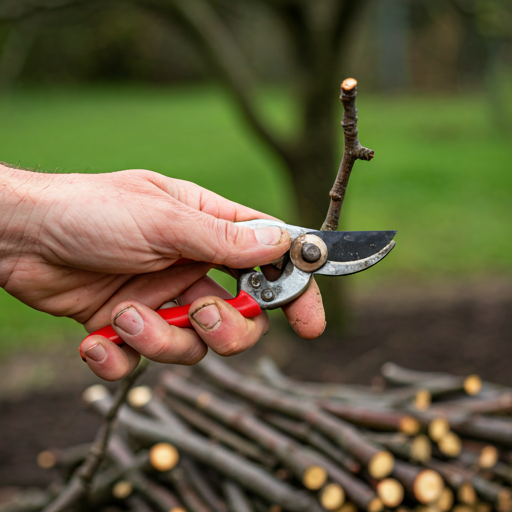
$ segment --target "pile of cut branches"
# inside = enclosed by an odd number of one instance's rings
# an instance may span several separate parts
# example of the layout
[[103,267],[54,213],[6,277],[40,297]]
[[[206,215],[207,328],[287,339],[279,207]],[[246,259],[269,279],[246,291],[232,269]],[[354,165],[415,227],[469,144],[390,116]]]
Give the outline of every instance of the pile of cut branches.
[[[182,368],[163,372],[159,383],[154,389],[142,385],[129,390],[130,382],[113,398],[104,386],[88,387],[83,397],[86,404],[108,420],[102,428],[102,443],[41,452],[37,462],[44,468],[58,468],[60,476],[46,491],[27,491],[1,510],[11,512],[71,510],[120,510],[174,512],[344,511],[379,511],[387,509],[433,511],[512,511],[512,420],[512,390],[481,381],[478,376],[460,377],[446,374],[411,371],[388,362],[382,369],[382,385],[378,387],[303,382],[286,377],[271,359],[261,359],[257,365],[258,377],[243,375],[219,359],[210,357],[192,369]],[[98,462],[104,459],[81,493],[71,494],[91,457]],[[119,410],[114,424],[112,411],[123,401],[123,392],[128,401]],[[105,425],[113,432],[105,436]]]

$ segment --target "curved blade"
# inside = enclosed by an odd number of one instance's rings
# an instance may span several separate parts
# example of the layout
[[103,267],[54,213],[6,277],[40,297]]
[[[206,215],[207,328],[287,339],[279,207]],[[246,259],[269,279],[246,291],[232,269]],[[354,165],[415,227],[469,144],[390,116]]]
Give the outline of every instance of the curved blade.
[[354,231],[350,232],[344,231],[311,231],[310,233],[315,235],[321,238],[327,246],[328,252],[327,260],[333,262],[350,262],[365,259],[370,257],[387,247],[398,231]]
[[321,268],[312,273],[316,274],[335,276],[348,275],[360,272],[374,265],[380,261],[392,250],[395,245],[395,241],[390,241],[387,245],[378,252],[373,254],[372,255],[362,259],[352,261],[340,262],[328,260]]
[[255,229],[273,226],[278,226],[287,230],[293,240],[297,237],[304,234],[312,234],[321,238],[328,248],[327,262],[322,267],[314,272],[315,274],[330,275],[346,275],[356,273],[372,266],[382,259],[391,251],[395,244],[392,240],[397,231],[319,231],[285,224],[278,221],[263,219],[250,220],[237,223]]

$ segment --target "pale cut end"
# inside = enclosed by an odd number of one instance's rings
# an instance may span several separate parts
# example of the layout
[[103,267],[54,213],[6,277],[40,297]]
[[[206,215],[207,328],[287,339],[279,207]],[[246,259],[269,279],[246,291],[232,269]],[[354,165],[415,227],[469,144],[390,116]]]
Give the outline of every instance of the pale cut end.
[[436,503],[436,507],[442,512],[447,512],[451,510],[454,502],[454,495],[451,489],[446,486],[443,490],[439,499]]
[[444,488],[444,482],[440,475],[435,471],[427,469],[419,473],[414,482],[413,491],[414,495],[419,502],[428,505],[438,501]]
[[441,452],[448,457],[454,458],[459,456],[461,452],[462,448],[462,443],[460,437],[456,434],[454,432],[450,431],[442,437],[438,442],[438,447]]
[[420,462],[424,462],[430,460],[432,453],[432,446],[429,438],[425,435],[418,435],[412,440],[411,444],[410,455],[413,460]]
[[445,418],[439,417],[431,421],[428,427],[428,433],[430,437],[433,441],[439,441],[443,437],[450,431],[450,427],[448,422]]
[[55,454],[50,451],[46,450],[41,452],[37,456],[36,461],[38,466],[43,469],[48,469],[52,468],[56,465],[57,461]]
[[416,393],[413,405],[415,409],[420,410],[425,410],[429,408],[431,404],[432,400],[431,393],[425,389],[421,389]]
[[133,491],[133,487],[131,483],[127,481],[122,480],[117,482],[112,489],[112,495],[117,499],[121,500],[125,499],[131,495]]
[[482,381],[479,375],[474,374],[468,376],[464,381],[463,387],[465,391],[468,395],[475,395],[481,392],[482,386]]
[[347,502],[343,504],[336,512],[358,512],[358,508],[357,507],[354,503],[350,502]]
[[160,443],[153,445],[149,452],[149,460],[152,467],[157,470],[163,472],[173,469],[177,464],[179,460],[179,452],[175,447],[167,443]]
[[373,499],[372,499],[367,507],[367,512],[380,512],[384,509],[384,505],[381,499],[377,497]]
[[379,497],[382,501],[385,506],[394,508],[401,504],[404,498],[404,489],[401,483],[393,478],[388,478],[379,482],[377,486],[377,493]]
[[342,82],[341,87],[344,91],[349,91],[353,89],[353,88],[357,86],[357,80],[356,80],[353,78],[347,78]]
[[83,392],[82,397],[83,401],[87,404],[91,404],[92,403],[103,399],[108,396],[109,396],[109,392],[107,388],[101,384],[97,384],[89,387]]
[[128,402],[132,407],[137,408],[141,408],[151,401],[153,393],[150,387],[146,386],[139,386],[132,389],[129,393],[127,398]]
[[303,485],[308,489],[313,490],[318,490],[324,485],[327,480],[328,475],[326,471],[323,467],[314,465],[307,468],[304,472],[302,478]]
[[477,496],[473,486],[470,482],[463,482],[459,487],[457,491],[457,499],[462,503],[468,505],[474,505],[477,501]]
[[187,512],[187,510],[181,507],[175,507],[171,508],[169,512]]
[[333,510],[337,511],[341,507],[345,501],[345,493],[342,487],[338,484],[334,483],[330,483],[323,488],[321,492],[320,498],[320,502],[323,507],[327,510]]
[[512,493],[507,490],[502,490],[498,495],[496,506],[498,512],[512,512]]
[[410,436],[416,435],[420,429],[420,423],[414,418],[410,416],[405,416],[399,420],[399,430],[403,433]]
[[211,400],[211,394],[208,392],[202,392],[197,396],[196,400],[196,404],[198,408],[203,408],[207,407]]
[[487,469],[495,466],[498,461],[499,457],[499,453],[496,447],[492,445],[487,445],[482,448],[479,456],[478,463],[479,467]]
[[380,480],[390,475],[394,468],[395,461],[393,456],[390,452],[386,451],[380,451],[375,454],[371,459],[368,465],[368,471],[373,478]]

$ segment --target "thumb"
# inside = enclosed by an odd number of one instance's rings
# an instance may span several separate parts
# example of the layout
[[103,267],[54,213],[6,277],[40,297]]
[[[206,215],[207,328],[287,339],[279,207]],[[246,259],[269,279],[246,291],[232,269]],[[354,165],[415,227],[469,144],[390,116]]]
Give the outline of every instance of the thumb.
[[267,264],[283,255],[290,248],[290,236],[286,230],[276,226],[254,230],[223,219],[218,219],[212,216],[196,211],[196,215],[190,216],[191,222],[187,222],[180,226],[184,231],[180,237],[181,242],[179,247],[182,257],[228,266],[234,268],[247,268]]

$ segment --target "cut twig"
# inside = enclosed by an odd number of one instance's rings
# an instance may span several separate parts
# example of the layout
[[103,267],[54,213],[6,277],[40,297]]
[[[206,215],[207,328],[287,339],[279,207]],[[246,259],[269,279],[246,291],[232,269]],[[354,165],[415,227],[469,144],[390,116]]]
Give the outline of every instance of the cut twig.
[[[188,453],[197,460],[211,466],[224,475],[238,482],[247,489],[264,497],[273,503],[281,504],[284,508],[293,512],[319,512],[319,506],[309,496],[286,484],[278,481],[260,467],[190,431],[173,429],[163,422],[151,420],[142,416],[127,408],[123,408],[120,412],[118,417],[120,424],[133,435],[148,442],[160,442],[164,441],[174,445],[181,451]],[[112,402],[105,389],[104,394],[91,404],[100,414],[106,414]]]
[[326,438],[314,430],[310,425],[293,420],[277,414],[266,413],[262,416],[267,422],[285,432],[315,448],[325,455],[329,457],[346,469],[353,473],[359,473],[361,469],[361,464],[352,457],[343,451]]
[[250,501],[240,486],[234,482],[230,480],[226,480],[223,485],[223,489],[226,496],[227,501],[230,512],[254,512],[254,509]]
[[438,440],[437,445],[440,451],[444,456],[452,458],[458,457],[461,452],[462,448],[462,443],[460,437],[456,434],[454,432],[450,431],[443,436]]
[[260,462],[266,466],[273,467],[277,464],[275,457],[263,452],[256,444],[242,437],[199,411],[176,399],[170,397],[166,397],[165,401],[169,404],[173,412],[178,415],[197,430],[206,434],[211,438],[231,448],[240,454],[245,456],[253,460]]
[[432,373],[428,372],[424,372],[407,369],[393,363],[388,362],[382,366],[381,373],[387,380],[396,384],[409,385],[418,385],[437,395],[461,390],[465,391],[468,395],[476,395],[482,390],[482,383],[481,378],[477,375],[470,375],[466,377],[460,377],[440,372]]
[[376,483],[376,490],[378,495],[382,501],[385,506],[389,507],[394,508],[401,504],[404,498],[404,489],[401,483],[397,480],[393,478],[388,478]]
[[[129,375],[122,380],[111,403],[109,410],[105,413],[103,423],[98,432],[90,451],[82,465],[78,468],[66,486],[52,503],[45,507],[43,512],[60,512],[69,508],[86,494],[89,488],[91,482],[105,456],[107,446],[112,429],[112,425],[116,417],[121,406],[124,402],[129,391],[137,379],[146,369],[148,361],[143,358],[138,367]],[[91,399],[90,395],[95,392],[88,388],[89,392],[84,397],[86,401]]]
[[417,462],[423,462],[431,459],[432,451],[430,439],[425,435],[420,435],[416,436],[412,439],[403,434],[394,434],[372,433],[367,433],[368,438],[390,450],[394,454],[400,458]]
[[222,386],[261,405],[305,421],[333,440],[342,448],[351,454],[365,465],[372,476],[377,479],[382,479],[389,475],[393,468],[394,458],[388,451],[384,450],[368,441],[356,428],[342,420],[316,407],[314,403],[304,400],[297,399],[267,387],[261,382],[239,375],[235,370],[216,359],[208,358],[201,362],[197,367]]
[[186,509],[195,512],[212,512],[212,508],[208,504],[204,502],[202,498],[198,493],[181,467],[177,467],[161,476],[162,480],[171,484],[185,505]]
[[[180,507],[180,503],[170,491],[151,480],[138,469],[136,459],[127,445],[120,437],[116,435],[111,438],[108,448],[108,454],[119,468],[125,470],[124,479],[128,483],[142,495],[150,503],[157,509],[163,512],[167,512]],[[126,492],[129,488],[125,486],[121,491],[118,487],[117,492]],[[120,495],[116,497],[123,499]],[[132,493],[128,493],[125,497]]]
[[215,512],[229,512],[226,504],[217,494],[214,490],[210,482],[203,473],[199,466],[189,457],[184,457],[181,463],[181,467],[185,472],[189,481],[203,501],[209,505],[213,510]]
[[323,488],[320,493],[319,497],[321,505],[327,510],[338,510],[343,504],[345,500],[345,493],[343,487],[336,483],[330,483]]
[[447,512],[451,510],[453,506],[454,500],[454,493],[449,487],[445,487],[443,490],[439,499],[435,504],[435,507],[441,512]]
[[319,466],[304,453],[300,444],[264,423],[245,408],[228,403],[199,386],[193,384],[170,372],[165,372],[162,377],[162,382],[167,391],[178,397],[196,405],[209,414],[234,429],[239,431],[276,455],[284,465],[288,467],[308,489],[318,490],[325,484],[327,477],[325,469]]
[[417,434],[420,428],[420,424],[416,419],[409,415],[398,411],[374,409],[366,407],[358,407],[351,404],[346,404],[331,400],[320,400],[317,404],[328,411],[352,423],[379,430],[385,430],[398,431],[408,435],[413,435]]
[[393,473],[393,477],[400,481],[404,486],[420,503],[425,504],[435,503],[440,497],[444,487],[444,483],[440,475],[435,471],[427,469],[427,470],[413,466],[402,461],[396,461]]
[[168,443],[157,443],[150,448],[149,455],[149,461],[152,467],[158,471],[162,472],[169,471],[177,465],[179,461],[179,452],[174,446]]
[[355,161],[359,159],[369,161],[374,157],[374,151],[361,145],[358,138],[357,118],[357,110],[355,103],[357,92],[357,81],[352,78],[347,78],[342,82],[340,99],[343,105],[344,109],[342,124],[344,135],[344,151],[338,174],[330,194],[330,204],[326,218],[322,226],[321,230],[337,231],[338,227],[341,210],[351,172]]

